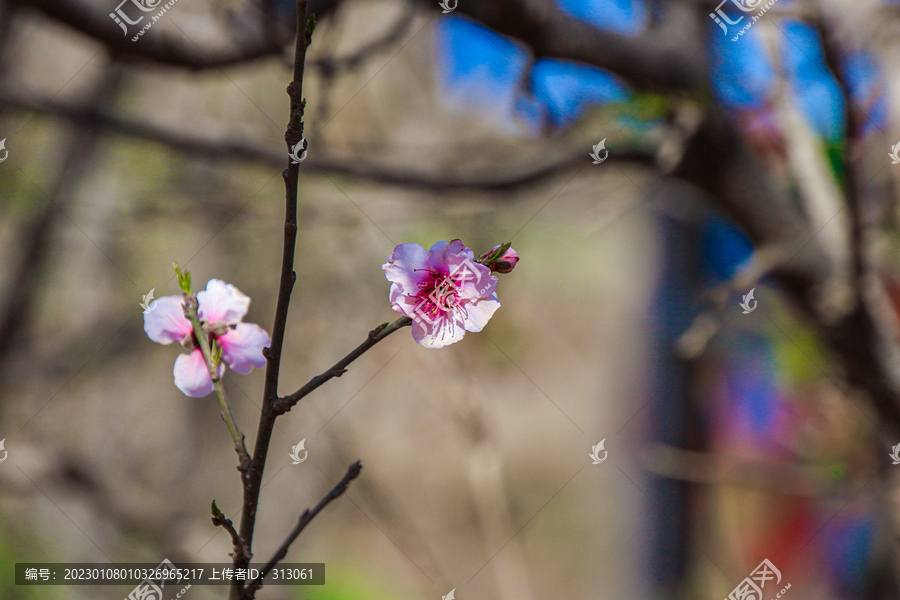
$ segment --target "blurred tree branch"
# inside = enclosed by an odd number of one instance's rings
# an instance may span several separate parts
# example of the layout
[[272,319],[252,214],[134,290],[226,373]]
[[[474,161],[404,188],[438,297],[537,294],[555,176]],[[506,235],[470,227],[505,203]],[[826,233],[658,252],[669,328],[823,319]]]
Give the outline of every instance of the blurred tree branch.
[[[103,129],[99,123],[73,122],[72,130],[66,133],[64,159],[49,191],[45,192],[32,183],[45,197],[36,219],[21,228],[18,245],[21,257],[8,278],[9,293],[0,313],[0,361],[22,341],[19,334],[26,328],[42,279],[36,273],[43,265],[59,220],[65,215],[65,210],[77,195],[79,179],[89,167]],[[86,104],[88,110],[94,111],[108,108],[115,101],[123,75],[123,64],[119,61],[109,61]]]
[[[579,147],[568,155],[530,168],[520,168],[510,174],[498,175],[493,167],[488,174],[451,177],[348,158],[308,156],[303,162],[304,168],[314,168],[326,173],[346,176],[385,185],[392,185],[435,192],[475,191],[498,192],[511,191],[555,177],[582,166],[589,158],[584,149]],[[62,117],[74,123],[102,127],[103,131],[164,144],[174,149],[208,159],[227,159],[252,162],[278,167],[283,166],[284,154],[240,142],[197,138],[120,117],[88,107],[80,107],[51,100],[30,99],[23,95],[0,89],[0,103],[28,111]],[[606,163],[631,163],[653,167],[657,155],[652,151],[623,148],[611,153]]]
[[342,72],[356,69],[363,63],[397,43],[410,28],[416,16],[413,4],[404,4],[404,8],[391,27],[380,36],[362,46],[352,53],[342,56],[333,56],[329,55],[309,61],[309,66],[318,70],[323,77],[332,77]]
[[[4,0],[12,4],[38,11],[46,17],[62,23],[102,44],[113,54],[126,58],[140,59],[171,66],[198,70],[228,66],[281,55],[293,38],[293,33],[265,27],[260,32],[250,33],[241,28],[234,28],[227,36],[228,43],[224,48],[214,49],[198,47],[194,44],[183,42],[181,36],[169,36],[161,33],[143,38],[140,44],[131,42],[129,35],[123,37],[106,14],[115,8],[115,3],[111,0],[108,6],[98,10],[98,6],[75,0]],[[333,9],[341,0],[311,0],[311,10],[321,15]],[[262,13],[258,9],[254,9],[245,16],[237,19],[238,22],[252,23],[256,21],[250,14]],[[272,18],[262,14],[264,22]]]

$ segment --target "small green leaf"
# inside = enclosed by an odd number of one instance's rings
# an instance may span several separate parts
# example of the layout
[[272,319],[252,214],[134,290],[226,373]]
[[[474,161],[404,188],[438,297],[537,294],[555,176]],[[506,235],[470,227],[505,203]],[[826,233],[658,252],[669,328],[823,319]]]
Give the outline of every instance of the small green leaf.
[[217,506],[215,500],[213,500],[211,506],[211,511],[214,517],[219,518],[223,518],[224,516],[223,514]]
[[511,242],[506,242],[508,243],[501,244],[495,251],[490,254],[486,260],[487,263],[493,262],[497,260],[502,257],[505,253],[511,246]]
[[309,16],[307,24],[307,33],[308,37],[311,37],[313,33],[316,26],[316,22],[315,13]]
[[176,263],[173,263],[173,268],[175,273],[178,280],[179,286],[182,291],[187,294],[191,294],[191,277],[190,272],[186,271],[182,272]]

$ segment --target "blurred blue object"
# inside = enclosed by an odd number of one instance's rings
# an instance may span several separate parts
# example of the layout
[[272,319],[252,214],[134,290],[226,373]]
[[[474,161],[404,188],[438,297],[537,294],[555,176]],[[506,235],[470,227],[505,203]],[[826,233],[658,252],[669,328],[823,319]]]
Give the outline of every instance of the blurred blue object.
[[827,523],[823,531],[823,539],[819,546],[830,582],[837,592],[844,598],[861,598],[866,588],[874,547],[875,530],[877,523],[871,509],[865,510],[855,505],[843,510]]
[[846,79],[854,102],[858,107],[868,112],[868,119],[864,128],[866,132],[870,131],[874,128],[884,128],[887,124],[887,99],[885,91],[881,89],[879,94],[875,96],[880,78],[880,73],[874,58],[870,54],[862,52],[856,52],[848,55],[844,66]]
[[729,349],[735,353],[728,355],[725,369],[729,401],[727,412],[729,422],[721,425],[729,428],[729,435],[753,447],[762,448],[776,438],[779,431],[779,416],[784,406],[777,385],[777,366],[770,341],[764,335],[746,332],[739,337],[740,345]]
[[[487,28],[465,18],[451,15],[441,19],[436,28],[439,74],[445,96],[452,102],[497,118],[504,129],[532,134],[547,128],[562,128],[580,117],[593,106],[630,100],[631,96],[624,83],[615,75],[588,65],[551,59],[533,61],[524,48]],[[779,32],[782,66],[790,82],[800,107],[815,131],[827,142],[840,142],[844,127],[844,102],[835,78],[826,65],[820,37],[814,27],[798,21],[787,20]],[[725,105],[738,109],[762,108],[772,92],[775,74],[757,30],[752,27],[735,43],[710,19],[712,31],[710,50],[713,87]],[[637,35],[647,26],[647,11],[643,0],[557,0],[562,11],[591,25],[629,35]],[[844,69],[856,103],[872,110],[867,128],[883,126],[886,121],[886,102],[885,97],[871,98],[880,75],[871,57],[859,54],[848,56]]]
[[637,35],[647,27],[647,13],[645,5],[641,0],[556,0],[563,12],[598,28],[611,30],[628,35]]
[[[465,18],[450,15],[441,19],[436,28],[438,72],[445,97],[452,102],[497,118],[505,129],[535,134],[547,126],[562,127],[581,117],[590,107],[600,104],[627,101],[631,97],[623,82],[609,72],[587,65],[552,59],[541,59],[534,62],[523,48],[489,29]],[[646,13],[642,0],[561,0],[560,5],[564,12],[593,25],[627,34],[638,34],[646,25]]]
[[576,119],[592,106],[601,103],[629,101],[631,95],[621,80],[609,73],[597,68],[577,63],[545,59],[535,62],[531,77],[534,96],[548,113],[554,126],[562,126]]
[[702,266],[708,285],[714,285],[729,280],[734,277],[737,268],[749,258],[753,251],[753,247],[749,238],[734,225],[732,221],[718,216],[710,216],[705,219],[701,228],[701,243],[703,251],[701,256]]
[[438,73],[443,84],[445,96],[454,103],[461,104],[498,118],[508,127],[513,126],[512,111],[529,58],[525,50],[508,39],[479,24],[465,18],[449,16],[440,20],[436,28]]
[[782,60],[784,68],[793,88],[800,106],[810,124],[818,134],[828,141],[837,141],[843,136],[845,103],[836,80],[826,64],[821,38],[818,32],[811,26],[796,20],[785,20],[782,26],[783,36],[781,43]]
[[710,27],[714,29],[711,38],[710,54],[712,69],[713,88],[725,105],[736,108],[759,108],[772,91],[775,73],[768,59],[761,39],[755,30],[751,29],[736,42],[732,42],[730,36],[721,36],[719,27],[710,20]]

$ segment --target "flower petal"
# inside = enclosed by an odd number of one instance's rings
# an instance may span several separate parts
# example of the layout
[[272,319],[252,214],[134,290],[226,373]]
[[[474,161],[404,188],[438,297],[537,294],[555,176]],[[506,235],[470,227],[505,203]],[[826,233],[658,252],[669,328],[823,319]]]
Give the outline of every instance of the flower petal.
[[431,320],[419,315],[415,316],[412,326],[412,333],[415,341],[424,347],[437,349],[460,341],[466,333],[462,320],[452,313],[444,313]]
[[461,255],[460,261],[464,258],[474,259],[474,254],[471,249],[466,247],[460,239],[455,239],[449,242],[443,241],[436,242],[431,248],[429,252],[429,261],[433,269],[445,275],[449,273],[448,262],[451,256],[457,255]]
[[[182,354],[176,359],[173,372],[176,387],[189,397],[200,398],[210,394],[214,389],[207,365],[199,347],[188,354]],[[224,374],[225,364],[219,364],[220,376]]]
[[[429,271],[428,252],[421,246],[415,243],[405,243],[396,246],[393,253],[388,257],[388,262],[383,265],[386,278],[393,283],[400,286],[401,293],[414,295],[419,291],[418,283],[424,279]],[[394,285],[391,289],[391,302],[394,303]]]
[[197,293],[197,298],[199,305],[199,313],[201,318],[209,322],[223,322],[229,325],[235,325],[239,323],[248,310],[250,303],[250,298],[241,292],[233,285],[214,278],[207,283],[206,290]]
[[498,280],[497,276],[492,276],[489,268],[479,263],[474,262],[471,258],[462,253],[448,257],[448,265],[453,282],[457,289],[457,293],[460,298],[475,301],[485,298],[489,298],[496,290]]
[[217,338],[222,347],[223,352],[222,357],[235,372],[243,374],[249,373],[253,368],[261,368],[267,362],[261,350],[271,344],[271,340],[266,331],[257,325],[246,323],[239,323],[235,329],[231,329],[222,336]]
[[482,330],[496,310],[500,307],[500,303],[496,295],[493,295],[489,298],[480,300],[476,302],[464,304],[465,316],[464,326],[467,331],[473,332],[477,332]]
[[183,296],[164,296],[155,301],[155,308],[149,312],[144,313],[144,330],[152,341],[165,345],[175,342],[180,343],[192,330],[191,324],[183,314]]
[[419,302],[415,296],[407,295],[400,283],[393,283],[390,289],[389,298],[393,310],[399,314],[412,317]]

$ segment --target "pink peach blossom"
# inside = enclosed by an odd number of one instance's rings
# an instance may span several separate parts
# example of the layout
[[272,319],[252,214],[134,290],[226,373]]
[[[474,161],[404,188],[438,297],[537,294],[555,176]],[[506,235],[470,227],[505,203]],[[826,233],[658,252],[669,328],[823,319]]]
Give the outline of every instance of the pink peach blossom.
[[[208,337],[222,349],[222,361],[219,365],[220,376],[224,374],[226,362],[236,373],[247,374],[254,368],[261,368],[266,361],[261,351],[272,342],[267,333],[257,325],[241,322],[249,307],[250,299],[234,286],[213,278],[208,283],[205,290],[197,293],[200,321]],[[190,350],[190,354],[183,354],[176,359],[173,373],[176,387],[189,397],[204,397],[214,390],[210,374],[189,321],[184,315],[184,300],[182,296],[167,296],[157,299],[157,309],[144,314],[144,328],[150,340],[166,345],[177,341]]]
[[389,297],[393,310],[413,319],[413,337],[420,344],[429,348],[438,348],[460,341],[467,331],[480,332],[500,305],[496,294],[497,278],[491,275],[488,267],[475,262],[473,251],[456,238],[450,242],[438,242],[428,251],[418,244],[406,243],[396,246],[383,268],[387,279],[392,282]]

